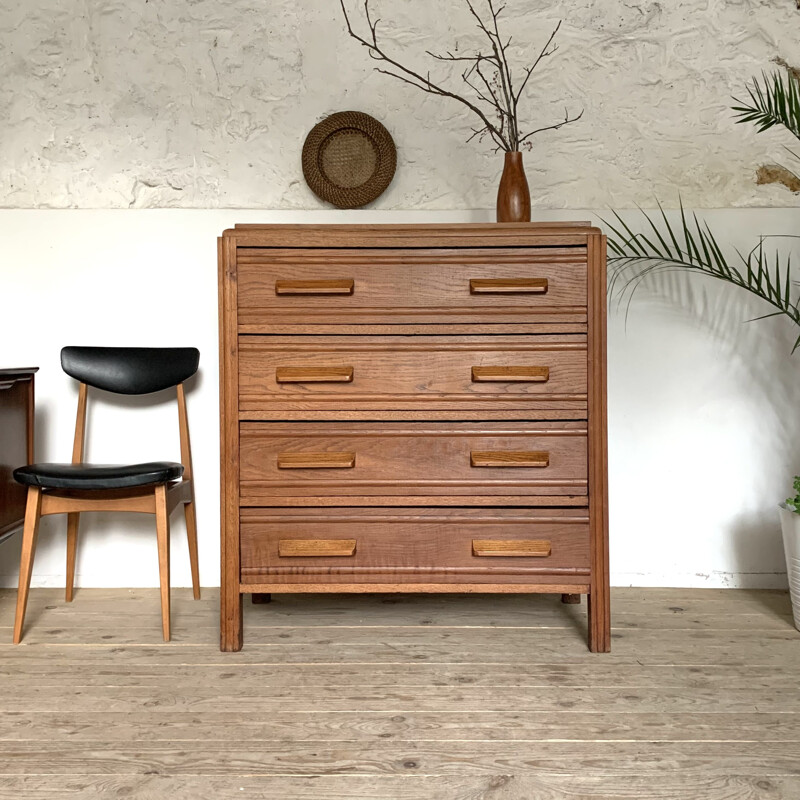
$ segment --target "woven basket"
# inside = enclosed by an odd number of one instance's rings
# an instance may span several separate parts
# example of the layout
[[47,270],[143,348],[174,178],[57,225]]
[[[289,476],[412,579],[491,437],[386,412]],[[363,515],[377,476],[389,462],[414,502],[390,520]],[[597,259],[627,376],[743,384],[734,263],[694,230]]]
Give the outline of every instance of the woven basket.
[[310,188],[318,197],[340,208],[355,208],[364,206],[379,197],[390,184],[396,170],[396,149],[390,134],[382,124],[372,117],[362,112],[346,111],[336,113],[324,119],[310,131],[303,146],[302,163],[304,176]]

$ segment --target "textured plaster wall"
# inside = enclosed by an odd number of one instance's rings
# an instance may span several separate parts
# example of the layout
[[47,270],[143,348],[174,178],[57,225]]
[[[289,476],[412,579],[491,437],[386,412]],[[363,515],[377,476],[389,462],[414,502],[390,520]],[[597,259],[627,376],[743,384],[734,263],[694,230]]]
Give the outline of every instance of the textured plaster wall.
[[[320,205],[301,179],[300,151],[305,134],[322,117],[336,110],[361,109],[383,120],[396,140],[399,156],[397,179],[375,207],[390,209],[491,208],[501,160],[487,144],[465,143],[472,120],[458,104],[427,96],[373,72],[366,51],[347,36],[336,0],[28,0],[0,6],[0,206],[10,208],[315,208]],[[524,117],[534,125],[560,117],[564,107],[586,109],[583,121],[559,132],[542,134],[526,159],[534,204],[541,208],[650,207],[657,196],[674,205],[679,192],[690,207],[796,205],[797,197],[781,187],[755,187],[754,172],[767,159],[785,160],[784,138],[776,132],[758,136],[749,127],[732,124],[729,98],[776,56],[800,63],[800,13],[795,0],[508,0],[506,25],[520,47],[514,54],[521,65],[539,47],[558,19],[564,19],[558,54],[543,65],[526,99]],[[461,0],[373,0],[390,49],[404,61],[424,68],[424,50],[465,49],[479,41]]]

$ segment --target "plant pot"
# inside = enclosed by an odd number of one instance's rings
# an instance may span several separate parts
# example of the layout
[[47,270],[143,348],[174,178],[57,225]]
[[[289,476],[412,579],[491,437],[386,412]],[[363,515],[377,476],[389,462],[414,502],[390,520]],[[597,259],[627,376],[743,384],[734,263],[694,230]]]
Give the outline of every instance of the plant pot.
[[530,194],[522,159],[522,153],[518,151],[505,152],[505,161],[498,192],[496,209],[497,213],[497,222],[529,222],[531,218],[531,211]]
[[800,631],[800,515],[788,509],[784,504],[780,504],[781,523],[788,578],[795,627]]

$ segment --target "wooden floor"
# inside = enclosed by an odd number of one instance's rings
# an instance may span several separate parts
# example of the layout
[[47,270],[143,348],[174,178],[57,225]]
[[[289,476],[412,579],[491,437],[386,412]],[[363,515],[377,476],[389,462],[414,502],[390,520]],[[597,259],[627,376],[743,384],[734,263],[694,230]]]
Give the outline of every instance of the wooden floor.
[[727,800],[800,798],[800,634],[793,627],[786,593],[721,590],[614,590],[612,654],[592,655],[585,647],[585,606],[568,606],[551,596],[282,596],[269,605],[245,605],[245,648],[238,654],[218,652],[218,592],[208,589],[196,603],[188,590],[173,590],[173,643],[161,643],[157,590],[80,590],[68,606],[60,590],[32,590],[24,644],[11,646],[14,591],[0,592],[0,798],[167,798],[171,800],[225,800],[229,798],[435,800],[610,800]]

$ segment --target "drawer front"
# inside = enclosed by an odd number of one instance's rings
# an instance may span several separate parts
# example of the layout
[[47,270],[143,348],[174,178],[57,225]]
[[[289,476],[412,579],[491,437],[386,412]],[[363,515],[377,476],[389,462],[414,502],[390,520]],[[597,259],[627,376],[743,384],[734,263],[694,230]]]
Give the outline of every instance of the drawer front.
[[589,519],[581,510],[499,509],[393,509],[389,514],[373,508],[314,510],[249,508],[241,511],[241,578],[243,583],[364,582],[508,582],[547,579],[565,582],[582,582],[589,574]]
[[585,423],[419,423],[242,423],[240,444],[241,496],[245,505],[264,505],[272,497],[427,496],[435,496],[556,495],[586,496],[587,490],[587,434]]
[[239,357],[240,408],[245,412],[268,411],[279,409],[455,409],[532,408],[585,408],[587,400],[587,355],[585,335],[568,336],[466,337],[282,337],[242,336]]
[[587,250],[582,248],[552,248],[416,249],[365,249],[351,250],[311,249],[240,249],[237,254],[240,329],[250,332],[282,323],[307,324],[384,324],[533,321],[586,321],[587,287]]

